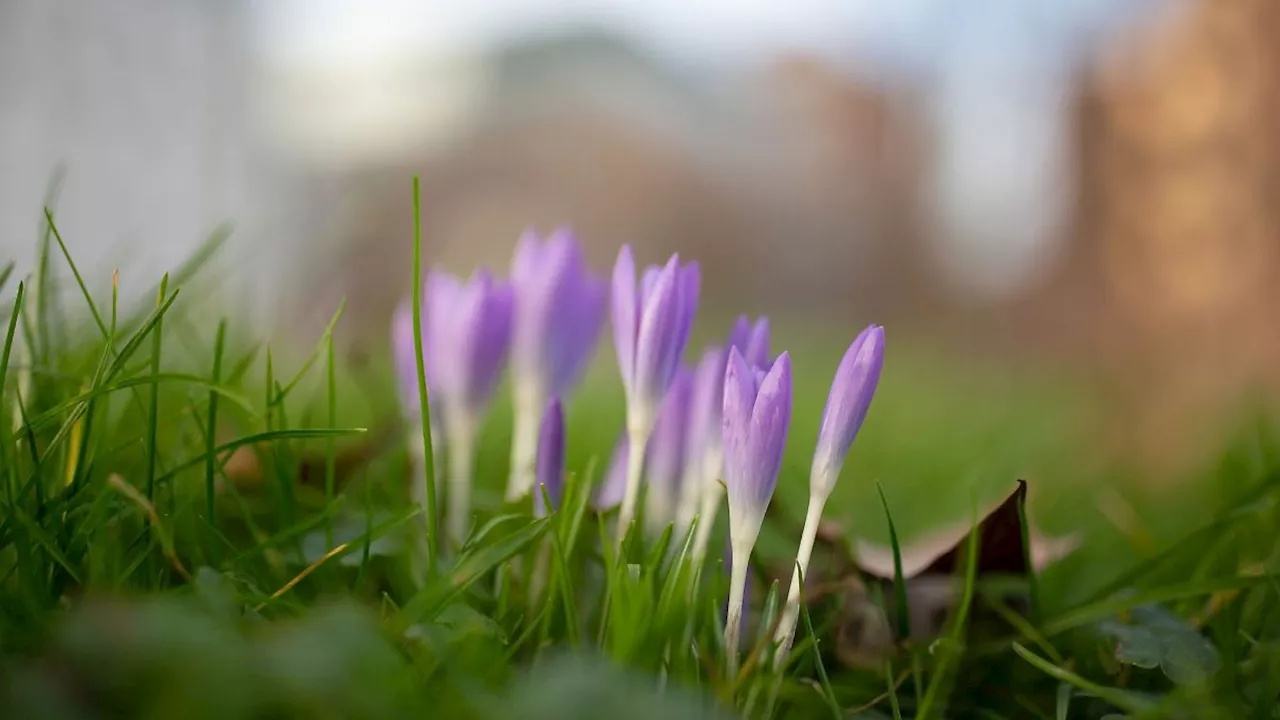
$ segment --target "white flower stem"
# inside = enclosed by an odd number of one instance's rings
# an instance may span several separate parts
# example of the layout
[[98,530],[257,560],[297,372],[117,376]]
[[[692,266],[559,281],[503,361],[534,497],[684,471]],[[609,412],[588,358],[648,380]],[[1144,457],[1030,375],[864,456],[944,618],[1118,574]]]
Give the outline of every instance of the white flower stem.
[[460,548],[464,540],[470,521],[472,473],[475,450],[475,423],[472,418],[463,416],[454,418],[448,431],[449,453],[448,513],[447,526],[450,538],[455,548]]
[[779,647],[775,657],[775,667],[780,667],[785,663],[793,642],[799,614],[802,585],[802,578],[806,576],[826,500],[826,496],[811,495],[786,604],[774,638]]
[[743,612],[743,605],[750,553],[754,543],[735,543],[732,550],[732,566],[730,576],[730,587],[726,617],[724,642],[728,665],[728,679],[731,685],[735,682],[738,671],[740,638]]
[[513,502],[530,493],[535,483],[535,468],[538,437],[544,404],[543,394],[529,382],[517,382],[514,394],[514,420],[510,474],[506,494],[506,501]]
[[714,475],[704,479],[697,524],[692,552],[695,564],[700,564],[706,556],[711,533],[714,527],[717,513],[723,493],[723,489],[717,479]]
[[620,511],[618,529],[618,547],[620,548],[635,518],[644,463],[645,450],[649,437],[651,423],[641,422],[630,422],[629,427],[629,439],[627,473],[627,479],[624,496]]

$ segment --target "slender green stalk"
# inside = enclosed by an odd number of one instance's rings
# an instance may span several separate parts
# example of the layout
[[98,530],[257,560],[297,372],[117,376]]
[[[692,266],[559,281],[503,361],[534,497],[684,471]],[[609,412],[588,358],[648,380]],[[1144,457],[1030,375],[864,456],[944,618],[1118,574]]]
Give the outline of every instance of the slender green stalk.
[[423,287],[421,273],[422,258],[420,177],[415,175],[413,182],[414,236],[413,285],[413,301],[412,305],[417,382],[419,393],[425,481],[425,488],[422,496],[425,500],[423,511],[425,516],[426,566],[428,578],[434,573],[437,544],[438,524],[437,502],[434,472],[434,454],[430,434],[431,421],[423,352],[422,321]]
[[[329,333],[327,339],[327,388],[328,428],[337,428],[336,389],[336,377],[333,334]],[[332,503],[335,495],[336,477],[336,438],[331,437],[326,441],[325,484],[325,491],[326,503]],[[334,534],[332,522],[327,522],[326,527],[326,547],[334,547]]]
[[[155,483],[157,468],[157,440],[159,420],[159,384],[153,384],[150,389],[150,400],[148,416],[148,430],[146,473],[147,500],[154,502]],[[152,338],[151,374],[154,376],[160,374],[163,315],[157,318]],[[167,293],[168,274],[161,279],[157,297],[157,307],[160,307]],[[209,433],[214,431],[211,425]]]
[[[217,421],[219,393],[211,389],[209,393],[207,430],[205,434],[206,446],[205,481],[206,509],[206,520],[212,525],[215,521],[215,476],[218,466],[218,461],[216,451]],[[226,321],[224,317],[219,323],[215,340],[213,366],[210,379],[211,384],[215,386],[221,381],[222,362],[224,351],[226,327]]]

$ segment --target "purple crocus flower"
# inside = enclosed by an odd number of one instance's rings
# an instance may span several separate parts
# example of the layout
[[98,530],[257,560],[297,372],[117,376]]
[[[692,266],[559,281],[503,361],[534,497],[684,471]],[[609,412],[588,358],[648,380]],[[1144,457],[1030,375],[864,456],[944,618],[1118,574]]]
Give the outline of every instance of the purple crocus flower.
[[612,283],[612,306],[615,346],[628,398],[628,413],[634,416],[645,410],[649,412],[648,423],[654,422],[653,414],[675,374],[693,323],[700,287],[700,270],[696,262],[680,266],[678,255],[673,255],[664,267],[647,267],[637,292],[634,263],[630,247],[623,246],[616,261]]
[[651,532],[655,532],[675,519],[676,505],[686,479],[684,475],[690,403],[693,386],[693,375],[689,369],[683,367],[678,370],[664,399],[647,449],[646,470],[647,493],[646,498],[646,522]]
[[811,472],[811,493],[825,498],[829,496],[840,473],[845,458],[866,416],[880,378],[884,354],[884,331],[880,325],[871,325],[862,331],[848,348],[837,369],[824,412]]
[[640,485],[645,449],[655,422],[658,408],[675,374],[692,326],[700,288],[700,272],[696,262],[681,266],[677,255],[673,255],[663,268],[647,268],[637,288],[634,262],[629,246],[624,246],[619,253],[612,278],[612,312],[615,346],[627,398],[627,429],[629,436],[627,483],[619,519],[619,538],[625,534],[633,519]]
[[536,461],[536,478],[537,486],[534,490],[534,516],[545,517],[548,511],[543,495],[544,491],[551,504],[551,510],[557,509],[563,496],[565,480],[565,434],[563,409],[559,399],[553,399],[548,405],[541,424]]
[[760,368],[769,366],[769,321],[763,316],[752,323],[746,315],[738,317],[729,334],[726,348],[711,347],[704,354],[696,369],[690,414],[687,479],[678,514],[678,528],[687,528],[696,515],[700,522],[693,547],[694,558],[699,561],[704,557],[722,494],[720,478],[723,461],[722,436],[722,417],[725,370],[728,348],[737,348],[751,367]]
[[777,481],[790,423],[792,393],[790,359],[787,353],[781,354],[767,371],[750,367],[737,348],[731,348],[726,369],[723,416],[724,477],[730,512],[730,540],[733,551],[729,606],[725,632],[726,651],[730,659],[731,674],[736,674],[737,655],[740,633],[743,594],[745,590],[747,565]]
[[431,369],[430,380],[435,383],[448,415],[454,412],[476,416],[485,410],[499,379],[510,347],[513,295],[510,285],[496,280],[485,270],[479,270],[465,283],[452,275],[439,271],[429,272],[424,292],[427,318],[424,324],[424,351],[431,359],[424,364]]
[[605,281],[590,272],[579,244],[571,231],[560,228],[543,241],[531,230],[522,236],[515,252],[512,265],[512,282],[515,300],[512,357],[515,417],[508,499],[513,500],[527,493],[534,482],[534,458],[539,420],[549,397],[565,397],[578,379],[596,344],[605,315],[607,295]]
[[501,374],[510,345],[513,298],[510,286],[494,279],[482,269],[465,282],[444,272],[431,271],[425,284],[424,367],[428,369],[428,382],[434,393],[433,412],[440,409],[442,420],[440,424],[449,452],[448,497],[449,501],[448,528],[454,543],[461,543],[469,522],[473,456],[480,424]]
[[790,424],[792,390],[790,361],[788,353],[781,354],[767,372],[749,367],[741,354],[735,348],[730,350],[725,379],[723,416],[724,480],[729,500],[731,529],[735,544],[753,545],[766,509],[776,484]]
[[606,511],[618,506],[624,498],[627,478],[627,462],[629,450],[629,440],[625,430],[620,436],[615,446],[603,480],[597,489],[593,498],[592,505],[598,511]]
[[677,512],[677,531],[684,532],[693,522],[696,515],[700,518],[699,530],[696,535],[693,549],[694,561],[701,560],[705,555],[709,532],[705,528],[711,523],[708,517],[708,505],[713,509],[719,505],[720,487],[718,483],[721,465],[723,388],[726,353],[721,347],[712,346],[705,351],[694,371],[687,426],[685,479]]
[[810,498],[787,599],[775,636],[780,648],[775,662],[780,666],[788,657],[798,619],[801,585],[808,568],[824,508],[838,478],[846,456],[866,416],[881,374],[884,351],[884,334],[882,326],[872,325],[862,331],[847,350],[836,372],[827,403],[811,468],[810,485]]

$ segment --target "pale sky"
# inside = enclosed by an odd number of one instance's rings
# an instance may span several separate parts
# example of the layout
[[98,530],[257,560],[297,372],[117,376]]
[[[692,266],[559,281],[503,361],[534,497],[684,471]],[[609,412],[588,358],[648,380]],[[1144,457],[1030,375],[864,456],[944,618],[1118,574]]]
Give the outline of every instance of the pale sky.
[[1025,60],[1072,58],[1105,30],[1159,4],[1166,6],[1177,0],[821,0],[541,0],[279,0],[254,4],[261,47],[273,57],[285,61],[353,62],[433,46],[442,50],[473,49],[496,41],[577,27],[603,27],[618,31],[673,62],[716,65],[749,62],[778,50],[800,48],[839,59],[875,64],[889,70],[927,70],[943,66],[952,53],[978,52]]

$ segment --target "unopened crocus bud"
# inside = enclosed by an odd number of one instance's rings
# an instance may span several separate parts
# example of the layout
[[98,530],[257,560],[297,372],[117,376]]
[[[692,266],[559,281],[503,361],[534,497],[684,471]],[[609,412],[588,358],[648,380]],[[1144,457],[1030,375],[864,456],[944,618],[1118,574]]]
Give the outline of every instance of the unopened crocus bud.
[[713,515],[719,504],[722,490],[719,484],[720,469],[722,462],[722,426],[723,394],[726,354],[724,349],[713,346],[705,351],[694,371],[689,409],[685,458],[685,475],[677,516],[677,529],[684,532],[697,516],[700,524],[696,534],[693,552],[695,563],[704,557],[710,533],[708,528],[714,521]]
[[619,518],[619,539],[624,536],[634,518],[644,460],[644,452],[651,434],[659,405],[675,375],[691,329],[699,295],[700,272],[696,262],[681,267],[678,256],[673,255],[665,266],[647,268],[637,288],[634,262],[629,246],[624,246],[619,253],[612,278],[612,312],[615,346],[626,393],[629,448],[627,483]]
[[655,532],[674,520],[677,502],[684,482],[685,458],[690,401],[693,381],[692,372],[685,367],[677,371],[663,402],[648,447],[645,473],[647,484],[645,522],[650,531]]
[[465,282],[444,272],[433,271],[429,274],[424,292],[427,320],[424,324],[424,352],[430,356],[431,381],[436,382],[438,395],[444,404],[446,417],[455,413],[474,417],[483,413],[500,378],[510,348],[513,299],[511,285],[494,279],[487,271],[480,270]]
[[511,335],[512,293],[509,285],[495,280],[483,269],[464,282],[446,273],[432,270],[425,284],[424,367],[429,368],[428,384],[435,393],[433,409],[442,410],[442,426],[449,451],[449,497],[448,528],[453,541],[461,543],[469,521],[473,455],[479,426],[500,376],[507,357]]
[[712,347],[704,353],[695,373],[693,399],[691,403],[687,479],[678,514],[679,527],[684,528],[697,516],[699,524],[695,537],[692,552],[695,561],[701,561],[705,556],[711,533],[723,494],[721,475],[723,460],[722,438],[723,434],[722,419],[725,371],[729,348],[736,348],[751,367],[759,369],[769,366],[769,321],[763,316],[752,323],[746,315],[738,317],[728,336],[726,349]]
[[536,461],[536,485],[533,500],[535,517],[545,517],[548,512],[545,501],[550,500],[552,510],[557,509],[563,496],[565,479],[565,433],[563,409],[559,399],[553,399],[547,407],[541,424]]
[[510,501],[527,493],[534,482],[534,459],[538,425],[548,398],[567,396],[595,349],[606,311],[607,291],[604,279],[590,272],[580,246],[571,231],[560,228],[543,242],[532,230],[523,235],[514,254],[512,269],[512,283],[515,303],[512,356],[514,403],[515,411],[510,475],[507,494]]
[[811,468],[810,485],[810,499],[787,600],[774,637],[780,646],[775,661],[779,666],[787,660],[798,619],[802,583],[807,572],[825,504],[838,478],[846,456],[866,416],[880,377],[884,352],[884,334],[882,326],[872,325],[861,332],[847,350],[838,367],[830,391]]
[[723,419],[724,477],[730,513],[730,539],[733,556],[730,590],[730,610],[726,623],[725,640],[732,671],[736,673],[742,597],[745,586],[747,565],[776,485],[791,420],[792,389],[790,359],[787,353],[781,354],[766,372],[750,367],[737,348],[729,350],[725,381]]
[[846,456],[867,414],[880,378],[884,354],[884,331],[880,325],[871,325],[862,331],[848,348],[839,365],[830,389],[811,469],[811,494],[825,499],[829,496],[838,478]]

